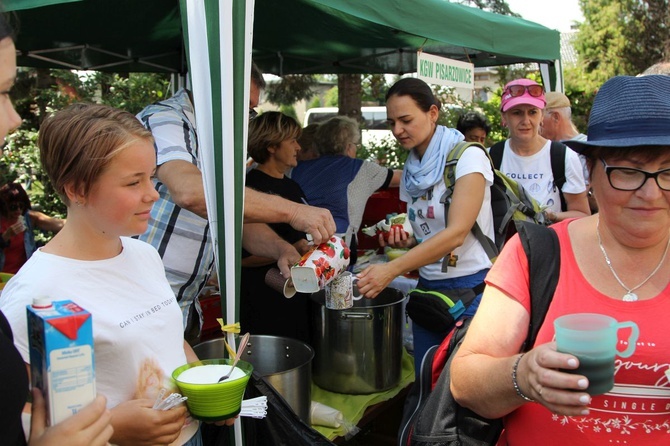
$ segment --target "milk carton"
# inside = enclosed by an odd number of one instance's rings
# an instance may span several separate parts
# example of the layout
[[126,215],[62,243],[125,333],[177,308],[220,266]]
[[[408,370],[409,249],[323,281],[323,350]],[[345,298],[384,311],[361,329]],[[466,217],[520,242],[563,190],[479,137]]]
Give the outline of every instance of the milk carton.
[[41,389],[45,397],[49,424],[54,425],[77,412],[92,401],[96,397],[94,362],[94,344],[92,330],[92,315],[70,300],[50,302],[42,299],[35,299],[32,305],[27,306],[32,386]]

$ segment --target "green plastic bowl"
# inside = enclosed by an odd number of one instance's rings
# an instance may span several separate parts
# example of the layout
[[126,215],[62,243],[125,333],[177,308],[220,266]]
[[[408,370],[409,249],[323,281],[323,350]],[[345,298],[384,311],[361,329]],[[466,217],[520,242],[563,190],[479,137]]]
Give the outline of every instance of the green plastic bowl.
[[395,249],[390,249],[385,252],[386,255],[389,261],[392,261],[401,256],[405,254],[410,250],[408,249],[397,248]]
[[1,291],[4,287],[7,281],[15,275],[8,273],[0,273],[0,289]]
[[191,415],[198,420],[211,422],[223,420],[234,417],[240,413],[242,399],[253,369],[252,364],[240,360],[235,367],[245,374],[241,377],[219,383],[197,384],[180,381],[179,377],[185,371],[199,366],[214,365],[232,365],[232,359],[208,359],[187,364],[179,367],[172,372],[172,376],[182,395],[188,397],[186,403]]

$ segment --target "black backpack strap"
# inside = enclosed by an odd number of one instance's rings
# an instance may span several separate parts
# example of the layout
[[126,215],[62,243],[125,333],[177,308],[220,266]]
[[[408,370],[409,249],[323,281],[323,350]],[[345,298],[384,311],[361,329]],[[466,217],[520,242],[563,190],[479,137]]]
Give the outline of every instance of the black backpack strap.
[[498,256],[499,252],[498,246],[496,244],[492,239],[485,235],[480,227],[476,221],[471,231],[476,239],[477,239],[484,250],[489,259],[494,260]]
[[532,348],[540,328],[544,320],[552,299],[558,282],[560,271],[560,247],[558,237],[554,230],[541,225],[522,221],[516,221],[516,227],[523,247],[529,262],[529,284],[531,299],[531,314],[528,335],[522,350],[526,351]]
[[490,147],[489,152],[491,158],[493,162],[494,168],[500,170],[501,165],[504,151],[505,142],[504,140],[497,143]]
[[552,173],[556,187],[561,190],[566,181],[565,170],[565,160],[567,147],[563,144],[557,141],[552,141],[550,147]]
[[557,141],[552,141],[550,146],[551,168],[555,186],[558,190],[561,202],[561,211],[567,211],[567,205],[563,194],[562,189],[566,181],[565,168],[565,160],[567,147],[563,144]]

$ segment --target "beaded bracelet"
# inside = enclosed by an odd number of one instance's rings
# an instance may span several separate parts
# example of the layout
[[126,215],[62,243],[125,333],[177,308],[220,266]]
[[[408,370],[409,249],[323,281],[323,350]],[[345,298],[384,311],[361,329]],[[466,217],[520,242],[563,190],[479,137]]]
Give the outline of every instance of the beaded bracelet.
[[526,396],[521,390],[518,384],[517,379],[517,372],[518,366],[522,357],[523,357],[525,353],[522,353],[516,360],[513,367],[511,377],[512,375],[512,382],[515,390],[518,396],[529,402],[534,402],[534,400]]

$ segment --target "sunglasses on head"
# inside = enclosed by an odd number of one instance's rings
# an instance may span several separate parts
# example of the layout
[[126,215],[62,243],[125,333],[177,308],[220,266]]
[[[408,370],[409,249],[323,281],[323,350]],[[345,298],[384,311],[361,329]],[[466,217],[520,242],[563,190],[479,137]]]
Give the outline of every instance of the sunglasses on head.
[[540,85],[513,85],[507,87],[506,92],[510,94],[511,97],[518,97],[523,95],[527,91],[530,96],[535,97],[541,97],[544,93],[544,88]]

